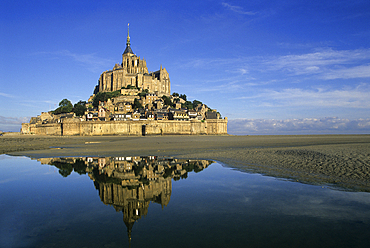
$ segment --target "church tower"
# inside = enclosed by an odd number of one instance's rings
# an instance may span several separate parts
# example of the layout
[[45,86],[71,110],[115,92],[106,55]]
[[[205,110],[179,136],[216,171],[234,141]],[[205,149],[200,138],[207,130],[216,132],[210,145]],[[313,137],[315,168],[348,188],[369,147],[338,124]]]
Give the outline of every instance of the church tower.
[[122,55],[122,63],[121,65],[127,73],[132,74],[140,73],[141,74],[148,73],[148,71],[145,59],[141,60],[140,57],[136,56],[133,52],[131,48],[129,32],[129,23],[128,25],[128,29],[127,36],[126,47]]
[[149,93],[153,93],[159,96],[170,96],[170,81],[168,72],[161,66],[160,70],[149,73],[145,59],[142,59],[135,54],[132,49],[131,46],[129,31],[129,24],[128,24],[126,44],[126,47],[122,55],[122,63],[114,66],[112,70],[108,70],[102,73],[99,79],[98,84],[94,92],[95,94],[99,92],[109,92],[121,90],[122,88],[126,88],[130,85],[142,90],[148,90]]

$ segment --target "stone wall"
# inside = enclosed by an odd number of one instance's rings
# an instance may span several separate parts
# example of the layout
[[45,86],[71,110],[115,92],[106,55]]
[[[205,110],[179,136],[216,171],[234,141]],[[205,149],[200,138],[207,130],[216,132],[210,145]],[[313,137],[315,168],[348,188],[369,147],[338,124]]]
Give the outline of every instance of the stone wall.
[[28,134],[47,135],[58,135],[58,136],[62,134],[61,131],[61,125],[60,123],[44,124],[38,124],[22,123],[22,127],[21,132],[23,134]]
[[171,120],[167,121],[149,121],[145,120],[135,121],[72,121],[64,121],[63,123],[45,124],[36,124],[22,123],[22,133],[29,134],[51,135],[82,136],[116,135],[131,135],[135,136],[148,135],[197,135],[202,134],[206,135],[227,134],[227,118],[223,119],[211,119],[204,121],[195,120],[187,121],[175,121]]

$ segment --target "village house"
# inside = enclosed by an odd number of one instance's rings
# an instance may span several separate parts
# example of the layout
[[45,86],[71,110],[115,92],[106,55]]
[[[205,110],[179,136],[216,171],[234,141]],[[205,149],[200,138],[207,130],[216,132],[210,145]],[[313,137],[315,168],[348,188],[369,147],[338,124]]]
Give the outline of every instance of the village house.
[[192,110],[188,110],[188,113],[187,111],[189,118],[193,119],[197,117],[198,115],[198,113],[196,111]]
[[176,121],[188,121],[189,119],[189,118],[188,114],[184,111],[174,111],[169,113],[173,114],[172,115],[172,118],[170,118]]
[[117,121],[127,121],[132,120],[132,114],[130,113],[126,113],[124,114],[113,114],[111,118],[112,120]]
[[127,113],[132,112],[132,105],[128,102],[120,102],[116,104],[114,109],[114,113],[117,114],[123,114]]
[[131,117],[133,121],[139,121],[141,116],[142,115],[138,112],[133,112],[135,113],[132,113]]
[[109,116],[109,113],[105,107],[101,106],[99,106],[98,113],[98,118],[100,121],[104,121],[107,119],[105,118]]
[[166,109],[159,109],[155,111],[155,119],[158,120],[168,120],[168,110]]
[[144,106],[148,104],[152,105],[152,103],[158,99],[158,96],[157,95],[152,93],[147,93],[149,94],[146,94],[143,100],[143,101],[142,105]]
[[217,111],[207,111],[206,114],[206,119],[218,119],[218,115]]
[[150,121],[154,121],[155,120],[155,116],[154,111],[146,111],[145,114],[146,119]]

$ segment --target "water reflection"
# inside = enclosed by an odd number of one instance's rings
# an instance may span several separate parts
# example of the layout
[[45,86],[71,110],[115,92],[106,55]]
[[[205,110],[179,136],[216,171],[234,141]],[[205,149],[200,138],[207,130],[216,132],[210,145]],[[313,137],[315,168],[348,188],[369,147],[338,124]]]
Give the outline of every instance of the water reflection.
[[[365,192],[349,192],[333,190],[326,187],[298,183],[255,174],[239,172],[215,163],[210,166],[208,161],[195,161],[171,159],[167,161],[157,157],[91,158],[64,158],[38,159],[44,163],[53,166],[40,166],[40,162],[30,160],[23,157],[4,156],[0,156],[0,247],[123,247],[127,246],[140,247],[292,247],[367,247],[370,241],[370,194]],[[189,171],[202,171],[200,174]],[[130,242],[128,236],[133,238]]]
[[122,210],[123,216],[123,220],[127,228],[129,241],[131,241],[131,234],[134,223],[138,221],[143,216],[147,215],[150,202],[159,204],[163,207],[167,206],[170,200],[172,189],[172,178],[175,181],[187,178],[189,172],[200,172],[214,162],[205,160],[191,160],[168,158],[159,158],[155,156],[138,157],[87,157],[75,158],[71,157],[65,158],[41,158],[37,160],[44,164],[52,165],[58,168],[60,173],[63,177],[67,177],[74,171],[81,175],[87,173],[90,179],[94,181],[95,188],[98,190],[101,201],[107,205],[112,205],[117,212]]

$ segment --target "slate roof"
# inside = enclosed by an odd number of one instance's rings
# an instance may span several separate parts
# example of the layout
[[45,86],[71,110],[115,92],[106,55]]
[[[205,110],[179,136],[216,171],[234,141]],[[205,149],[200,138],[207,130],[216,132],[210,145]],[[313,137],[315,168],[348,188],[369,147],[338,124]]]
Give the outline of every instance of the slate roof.
[[134,54],[130,46],[131,45],[127,45],[125,50],[123,54],[127,54],[128,53]]

